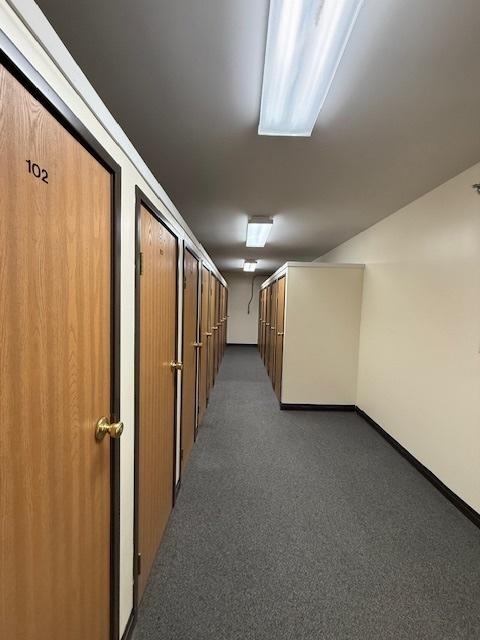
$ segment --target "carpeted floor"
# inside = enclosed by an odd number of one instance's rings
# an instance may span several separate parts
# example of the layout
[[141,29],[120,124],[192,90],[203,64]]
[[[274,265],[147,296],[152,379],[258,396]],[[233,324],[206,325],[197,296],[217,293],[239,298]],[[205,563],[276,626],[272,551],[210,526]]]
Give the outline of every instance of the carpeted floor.
[[228,347],[226,355],[165,536],[139,612],[135,640],[413,640],[480,639],[480,531],[457,510],[366,423],[354,413],[281,412],[255,347]]

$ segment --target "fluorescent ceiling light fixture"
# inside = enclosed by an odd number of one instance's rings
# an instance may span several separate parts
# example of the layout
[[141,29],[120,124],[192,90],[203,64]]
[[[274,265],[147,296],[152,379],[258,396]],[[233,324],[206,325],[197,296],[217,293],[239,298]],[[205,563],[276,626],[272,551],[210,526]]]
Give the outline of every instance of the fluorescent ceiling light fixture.
[[257,216],[249,219],[247,230],[246,247],[264,247],[270,233],[273,223],[273,219],[266,217]]
[[284,136],[310,136],[320,111],[325,101],[362,4],[364,0],[270,0],[270,6],[264,72],[259,127],[257,132],[261,135]]
[[244,260],[243,269],[243,271],[248,272],[253,272],[256,270],[257,262],[256,260]]

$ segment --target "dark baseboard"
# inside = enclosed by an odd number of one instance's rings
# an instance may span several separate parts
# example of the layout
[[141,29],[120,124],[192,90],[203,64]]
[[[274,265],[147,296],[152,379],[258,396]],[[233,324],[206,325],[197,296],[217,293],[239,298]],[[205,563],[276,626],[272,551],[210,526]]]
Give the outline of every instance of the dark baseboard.
[[174,504],[175,504],[178,497],[179,492],[181,487],[181,477],[176,485],[174,493]]
[[342,405],[320,404],[298,404],[280,403],[280,408],[283,410],[290,410],[313,411],[355,411],[355,405]]
[[234,343],[226,342],[227,346],[236,347],[242,347],[247,346],[252,347],[256,347],[259,345],[256,343]]
[[435,487],[460,511],[474,524],[480,528],[480,514],[471,507],[449,488],[432,472],[419,461],[406,449],[360,408],[356,407],[355,411],[360,416],[372,427]]
[[131,613],[124,632],[122,636],[122,640],[129,640],[131,639],[136,622],[136,616],[134,611],[131,612]]

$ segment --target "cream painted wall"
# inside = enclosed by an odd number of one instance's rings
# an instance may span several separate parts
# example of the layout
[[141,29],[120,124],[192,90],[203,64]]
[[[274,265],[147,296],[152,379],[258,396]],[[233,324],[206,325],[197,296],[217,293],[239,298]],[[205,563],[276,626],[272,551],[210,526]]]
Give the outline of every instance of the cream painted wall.
[[[121,167],[122,174],[121,213],[121,354],[121,419],[126,426],[121,440],[121,476],[120,597],[120,632],[124,630],[132,609],[133,599],[134,419],[134,338],[135,186],[138,185],[154,204],[172,223],[180,239],[189,238],[195,245],[207,265],[223,279],[174,206],[92,88],[38,8],[32,0],[19,0],[8,2],[0,0],[0,28]],[[181,388],[179,383],[176,407],[180,408]],[[181,345],[181,322],[179,322],[178,340]],[[179,300],[181,301],[181,272],[179,282]],[[177,434],[179,430],[180,413],[178,409]],[[180,301],[179,318],[182,310]]]
[[282,388],[281,401],[287,404],[329,404],[350,405],[355,404],[363,272],[363,266],[309,266],[307,262],[304,266],[288,267],[287,271]]
[[254,276],[253,298],[250,305],[250,314],[247,313],[248,303],[252,295],[252,275],[242,272],[236,273],[227,273],[225,276],[228,286],[228,311],[227,342],[233,344],[256,344],[258,339],[258,303],[260,286],[265,276]]
[[434,190],[323,256],[320,261],[366,262],[362,311],[357,398],[357,404],[452,490],[476,510],[480,511],[480,198],[472,187],[480,178],[480,163]]

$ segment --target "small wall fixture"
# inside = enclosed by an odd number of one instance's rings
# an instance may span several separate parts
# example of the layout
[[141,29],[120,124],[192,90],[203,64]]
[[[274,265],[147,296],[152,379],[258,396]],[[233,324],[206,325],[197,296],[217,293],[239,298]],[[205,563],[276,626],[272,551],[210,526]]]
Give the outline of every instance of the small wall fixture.
[[246,247],[264,247],[267,241],[269,235],[272,228],[273,222],[271,218],[259,216],[256,216],[249,219],[247,227]]
[[244,272],[253,272],[256,270],[257,262],[256,260],[244,260],[243,269]]

